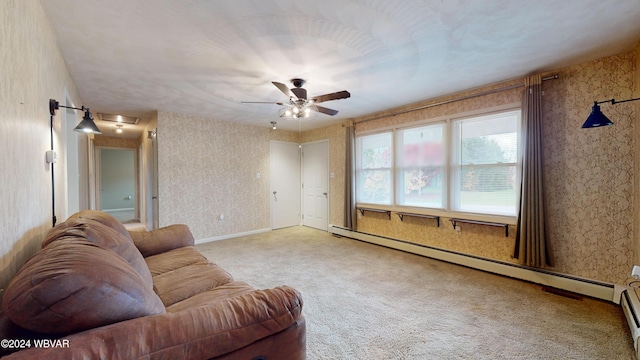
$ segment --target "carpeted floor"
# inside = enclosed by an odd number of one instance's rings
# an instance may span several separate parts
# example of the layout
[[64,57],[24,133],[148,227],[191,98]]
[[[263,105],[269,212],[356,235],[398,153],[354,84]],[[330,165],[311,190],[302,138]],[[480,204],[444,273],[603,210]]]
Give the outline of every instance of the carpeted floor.
[[307,326],[307,356],[308,360],[323,359],[633,359],[633,344],[621,308],[614,304],[590,298],[573,299],[543,291],[541,286],[341,237],[306,227],[294,227],[260,234],[197,245],[204,255],[230,272],[236,279],[245,281],[258,288],[268,288],[280,285],[290,285],[302,292]]

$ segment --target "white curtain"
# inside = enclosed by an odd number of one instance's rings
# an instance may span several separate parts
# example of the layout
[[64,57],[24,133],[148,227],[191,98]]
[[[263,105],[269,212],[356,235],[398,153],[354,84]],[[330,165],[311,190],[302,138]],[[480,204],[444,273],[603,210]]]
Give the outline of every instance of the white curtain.
[[533,267],[541,267],[545,265],[552,265],[548,248],[545,215],[543,162],[542,125],[542,79],[539,74],[525,78],[525,87],[523,113],[523,158],[521,180],[520,206],[517,224],[518,228],[513,258],[518,258],[521,264]]

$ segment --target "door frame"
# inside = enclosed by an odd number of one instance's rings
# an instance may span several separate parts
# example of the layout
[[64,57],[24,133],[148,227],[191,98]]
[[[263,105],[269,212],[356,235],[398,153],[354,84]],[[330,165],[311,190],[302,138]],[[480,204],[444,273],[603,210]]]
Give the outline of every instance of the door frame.
[[138,148],[121,147],[96,145],[92,141],[93,153],[93,163],[92,161],[93,174],[92,178],[93,188],[92,195],[93,205],[92,209],[101,210],[101,164],[102,166],[101,151],[104,149],[129,150],[133,152],[134,168],[134,189],[135,193],[133,197],[134,201],[134,217],[140,222],[140,203],[139,205],[140,181],[139,170],[140,166],[138,152]]

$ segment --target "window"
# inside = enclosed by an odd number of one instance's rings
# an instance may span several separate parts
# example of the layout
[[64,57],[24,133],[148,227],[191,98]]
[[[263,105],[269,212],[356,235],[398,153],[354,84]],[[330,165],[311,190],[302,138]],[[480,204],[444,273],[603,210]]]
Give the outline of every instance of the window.
[[451,184],[452,210],[476,213],[516,216],[517,189],[518,127],[520,115],[520,110],[452,121],[453,134],[452,139],[452,176],[453,180]]
[[519,137],[521,109],[461,118],[452,118],[442,121],[410,126],[375,134],[357,135],[356,194],[358,203],[405,206],[432,209],[437,212],[460,212],[504,216],[517,216]]
[[446,197],[444,182],[446,178],[444,133],[445,123],[417,127],[397,131],[397,176],[398,182],[396,199],[399,205],[416,206],[432,208],[444,208]]
[[392,162],[393,158],[392,143],[392,132],[388,132],[373,135],[358,137],[357,142],[356,176],[357,198],[357,202],[376,204],[392,204]]

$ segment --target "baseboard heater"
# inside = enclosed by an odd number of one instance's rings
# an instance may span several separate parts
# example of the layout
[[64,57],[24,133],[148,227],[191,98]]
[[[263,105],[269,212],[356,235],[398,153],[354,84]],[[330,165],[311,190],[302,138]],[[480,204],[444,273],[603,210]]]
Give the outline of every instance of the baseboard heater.
[[456,264],[493,273],[564,290],[616,303],[620,303],[620,296],[625,287],[616,285],[545,270],[527,267],[515,264],[475,256],[414,243],[372,234],[365,233],[331,225],[329,227],[330,233],[423,256]]
[[639,316],[640,306],[640,301],[637,292],[632,288],[627,288],[622,293],[620,303],[629,326],[636,354],[636,359],[640,359],[640,354],[638,340],[640,336],[640,320]]

